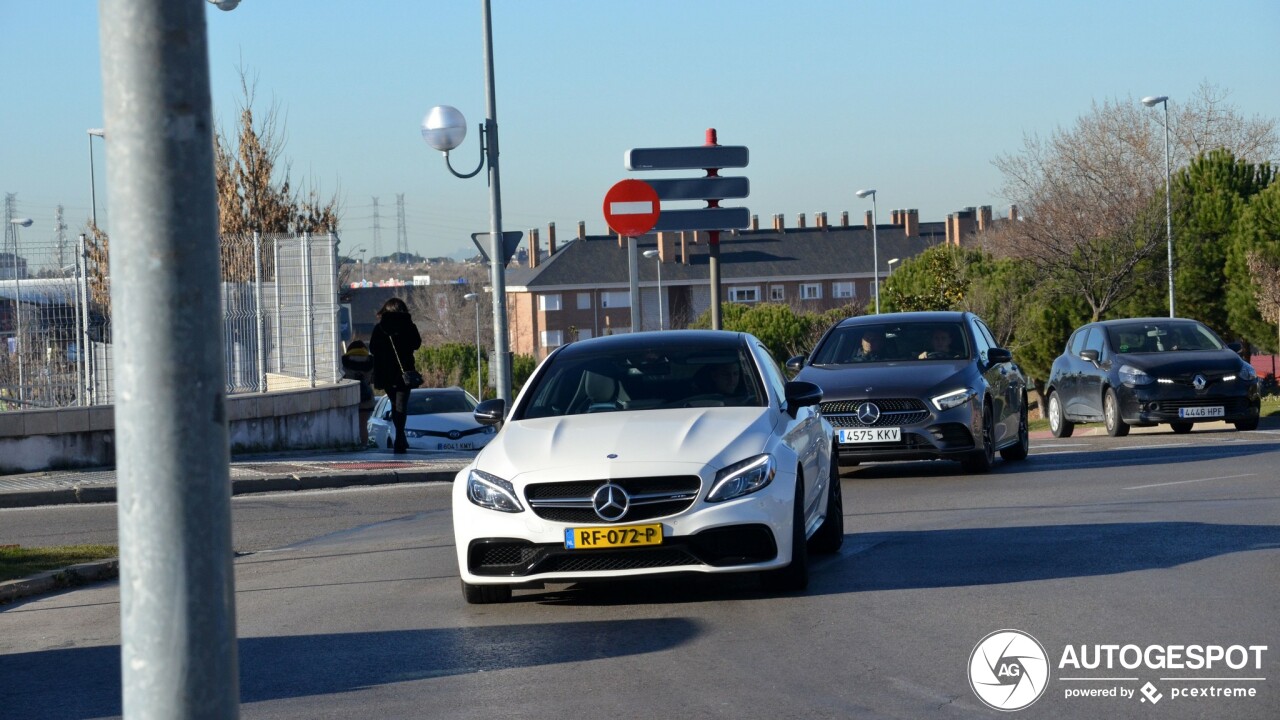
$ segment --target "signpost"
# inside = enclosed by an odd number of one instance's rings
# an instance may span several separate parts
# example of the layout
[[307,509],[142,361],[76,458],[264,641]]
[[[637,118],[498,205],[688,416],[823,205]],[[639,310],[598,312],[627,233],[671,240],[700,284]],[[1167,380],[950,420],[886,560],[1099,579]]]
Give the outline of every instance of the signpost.
[[[523,235],[522,231],[503,231],[502,236],[504,257],[502,261],[503,266],[510,262],[518,247]],[[492,233],[471,233],[471,238],[486,262],[490,261],[488,247],[494,247],[491,240]]]
[[[719,168],[745,168],[749,161],[749,150],[744,146],[718,146],[715,128],[706,131],[706,143],[701,146],[654,148],[636,148],[626,151],[624,161],[627,169],[634,171],[703,169],[708,174],[703,178],[652,180],[649,184],[661,200],[705,200],[708,206],[703,209],[664,211],[645,232],[652,230],[665,231],[709,231],[709,269],[711,288],[712,329],[722,329],[720,305],[719,231],[749,227],[750,217],[748,208],[719,208],[720,199],[747,197],[749,190],[748,178],[723,178],[718,175]],[[631,260],[634,269],[634,256]]]
[[639,317],[640,304],[636,237],[652,230],[660,215],[660,205],[658,196],[651,186],[640,180],[628,179],[616,183],[606,194],[603,207],[604,216],[609,227],[627,239],[630,301],[631,305],[631,332],[638,332],[640,328]]

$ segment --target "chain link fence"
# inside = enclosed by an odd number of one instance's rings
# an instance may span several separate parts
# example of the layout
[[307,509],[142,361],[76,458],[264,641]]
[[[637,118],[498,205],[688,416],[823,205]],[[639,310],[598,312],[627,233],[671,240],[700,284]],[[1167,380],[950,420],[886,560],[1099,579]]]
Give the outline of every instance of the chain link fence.
[[[112,331],[105,236],[85,236],[69,241],[32,241],[10,232],[0,253],[0,411],[112,404],[114,400]],[[337,280],[337,235],[253,235],[221,238],[223,327],[226,393],[252,393],[333,383],[341,378]]]

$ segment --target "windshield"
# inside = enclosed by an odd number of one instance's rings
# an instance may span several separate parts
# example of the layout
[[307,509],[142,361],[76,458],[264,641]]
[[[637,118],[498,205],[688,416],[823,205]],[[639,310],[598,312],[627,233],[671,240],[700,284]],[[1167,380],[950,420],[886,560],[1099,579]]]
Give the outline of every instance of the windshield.
[[1182,351],[1215,350],[1223,349],[1224,345],[1209,328],[1199,323],[1182,321],[1150,321],[1119,324],[1107,326],[1107,333],[1111,345],[1118,353],[1152,353]]
[[423,415],[461,412],[465,413],[474,411],[476,403],[463,391],[433,391],[415,390],[411,392],[406,415]]
[[954,322],[915,322],[917,323],[865,324],[840,327],[830,332],[813,354],[812,365],[835,365],[882,361],[915,361],[965,359],[970,357],[970,349],[961,325]]
[[522,419],[593,413],[692,407],[763,407],[767,401],[756,366],[744,352],[722,348],[629,348],[613,350],[607,347],[597,352],[558,356],[536,378],[537,385],[531,388],[523,407],[517,410],[516,419]]

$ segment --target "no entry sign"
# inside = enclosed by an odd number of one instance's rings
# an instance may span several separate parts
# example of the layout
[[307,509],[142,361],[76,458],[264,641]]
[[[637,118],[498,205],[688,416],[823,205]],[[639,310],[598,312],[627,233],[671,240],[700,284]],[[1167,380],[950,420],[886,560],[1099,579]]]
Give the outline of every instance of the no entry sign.
[[640,180],[629,179],[620,181],[611,187],[604,197],[603,214],[609,227],[620,235],[631,237],[643,235],[653,229],[659,217],[660,205],[658,194],[649,184]]

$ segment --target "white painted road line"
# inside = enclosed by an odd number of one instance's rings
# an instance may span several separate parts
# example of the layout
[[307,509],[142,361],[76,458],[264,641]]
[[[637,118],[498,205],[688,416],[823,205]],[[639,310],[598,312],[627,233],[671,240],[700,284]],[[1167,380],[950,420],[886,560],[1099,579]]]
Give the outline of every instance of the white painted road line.
[[1247,474],[1196,479],[1144,485],[1124,488],[1126,490],[1133,490],[1175,485],[1194,483],[1209,481],[1233,479],[1249,477],[1255,476],[1252,472]]

